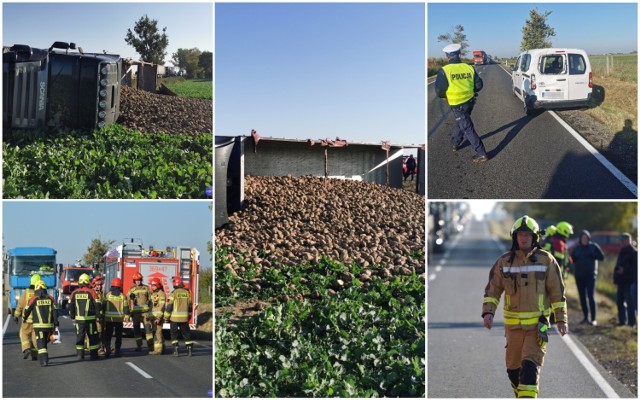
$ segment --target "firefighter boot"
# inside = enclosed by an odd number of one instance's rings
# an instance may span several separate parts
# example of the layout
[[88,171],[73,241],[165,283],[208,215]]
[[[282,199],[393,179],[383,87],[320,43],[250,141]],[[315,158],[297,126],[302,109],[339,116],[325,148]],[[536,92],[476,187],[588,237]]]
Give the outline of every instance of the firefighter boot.
[[192,345],[187,345],[188,356],[191,357],[192,355]]
[[519,378],[518,393],[518,398],[537,398],[539,386],[538,387],[539,377],[539,367],[534,361],[526,359],[522,361]]
[[100,358],[97,349],[90,351],[90,359],[93,360],[99,360]]
[[142,339],[136,339],[136,347],[135,351],[137,352],[141,351],[142,341]]
[[44,367],[48,365],[48,354],[46,353],[42,353],[38,355],[38,358],[40,362],[40,366]]
[[77,349],[77,354],[76,359],[79,360],[84,360],[84,349]]
[[516,368],[518,369],[507,369],[507,373],[513,390],[516,398],[518,397],[518,390],[519,380],[520,368]]
[[178,349],[178,345],[176,344],[172,347],[174,348],[173,355],[173,356],[177,357],[179,356]]
[[38,359],[38,354],[37,350],[33,349],[31,351],[31,357],[32,361],[37,361]]
[[150,353],[154,351],[154,344],[153,340],[149,340],[147,341],[148,349]]
[[29,356],[31,352],[30,349],[25,349],[23,352],[23,359],[27,359]]
[[115,348],[114,358],[115,357],[120,357],[121,355],[120,348]]

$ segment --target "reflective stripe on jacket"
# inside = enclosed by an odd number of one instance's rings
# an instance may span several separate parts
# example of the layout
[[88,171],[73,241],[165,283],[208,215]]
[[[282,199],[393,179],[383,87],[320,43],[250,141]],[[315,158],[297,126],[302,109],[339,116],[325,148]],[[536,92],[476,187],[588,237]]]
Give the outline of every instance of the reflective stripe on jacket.
[[[144,285],[140,285],[131,287],[127,295],[127,297],[132,303],[130,307],[132,313],[144,313],[149,311],[150,307],[150,290],[148,286]],[[136,297],[132,300],[131,298],[132,293]]]
[[553,310],[557,322],[567,322],[567,314],[564,283],[560,269],[555,259],[547,251],[536,249],[525,255],[523,251],[517,250],[511,263],[512,252],[507,252],[499,258],[491,269],[488,283],[485,289],[482,315],[489,313],[494,315],[503,292],[504,292],[504,319],[505,327],[528,329],[534,329],[537,325],[540,315],[548,318]]
[[191,294],[186,288],[175,288],[167,301],[164,316],[165,320],[173,322],[188,322],[191,316],[192,310]]
[[[35,295],[34,289],[28,288],[23,291],[19,297],[18,302],[16,309],[14,313],[14,317],[20,318],[23,314],[25,310],[28,305],[28,301]],[[27,323],[32,323],[32,317],[30,314],[27,319]]]
[[125,315],[128,315],[129,311],[128,302],[124,294],[120,293],[117,295],[113,294],[113,292],[109,292],[105,298],[105,308],[104,313],[105,321],[110,322],[123,322]]
[[157,320],[162,319],[165,310],[166,300],[166,295],[163,289],[159,289],[156,291],[151,293],[152,313],[153,317]]
[[33,319],[33,329],[49,329],[53,330],[54,326],[58,326],[57,311],[55,304],[55,300],[44,291],[33,296],[29,301],[29,305],[25,311],[25,316],[32,317]]
[[474,80],[475,70],[470,65],[463,63],[455,63],[453,64],[448,64],[442,67],[446,75],[449,85],[446,92],[446,97],[450,106],[455,106],[465,103],[474,97]]
[[69,314],[72,319],[83,321],[84,320],[95,320],[100,311],[100,303],[96,292],[90,288],[85,286],[77,289],[72,293],[69,301],[70,305]]

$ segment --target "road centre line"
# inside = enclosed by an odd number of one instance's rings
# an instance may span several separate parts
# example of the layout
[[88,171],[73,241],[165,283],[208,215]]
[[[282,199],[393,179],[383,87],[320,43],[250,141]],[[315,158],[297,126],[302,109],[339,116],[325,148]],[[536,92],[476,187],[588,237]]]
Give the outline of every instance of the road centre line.
[[[548,110],[550,115],[551,115],[581,144],[585,147],[585,149],[589,152],[632,193],[636,199],[638,196],[637,184],[635,184],[628,178],[616,167],[610,162],[576,131],[556,114],[553,110]],[[511,77],[511,73],[500,65],[501,69]]]
[[3,327],[3,337],[6,332],[9,322],[11,318],[11,317],[12,316],[8,315]]
[[[620,398],[620,397],[599,372],[577,345],[569,335],[561,336],[558,334],[581,364],[587,371],[596,384],[598,385],[608,398]],[[558,332],[556,324],[553,328]]]
[[145,378],[149,379],[153,379],[153,377],[138,367],[134,364],[130,362],[126,362],[127,366],[128,365]]

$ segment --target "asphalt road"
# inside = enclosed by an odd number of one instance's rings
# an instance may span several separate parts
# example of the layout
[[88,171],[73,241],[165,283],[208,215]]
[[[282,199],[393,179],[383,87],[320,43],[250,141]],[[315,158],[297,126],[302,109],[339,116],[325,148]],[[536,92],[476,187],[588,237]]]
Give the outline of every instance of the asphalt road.
[[[491,331],[483,327],[481,315],[483,295],[491,266],[503,251],[490,236],[485,222],[472,221],[443,254],[434,255],[428,267],[428,382],[428,398],[512,398],[513,393],[506,373],[504,327],[502,311],[502,298]],[[570,339],[571,333],[561,338],[554,327],[551,332],[548,349],[541,372],[539,397],[554,398],[579,398],[636,397],[600,367],[576,339]],[[580,355],[596,367],[588,370],[579,360]],[[576,318],[569,315],[569,331]],[[577,356],[571,350],[572,344],[580,351]]]
[[[75,357],[75,329],[69,317],[61,317],[60,325],[62,344],[49,344],[49,367],[40,367],[38,361],[24,360],[21,353],[18,334],[19,326],[14,323],[12,318],[7,324],[6,310],[3,314],[3,328],[7,326],[3,336],[3,378],[2,397],[26,397],[49,398],[76,397],[126,397],[130,398],[143,397],[147,398],[160,397],[211,397],[210,392],[213,388],[213,377],[212,342],[203,343],[196,341],[193,348],[193,357],[187,357],[184,342],[180,343],[182,353],[180,357],[173,357],[170,353],[161,356],[149,355],[144,351],[138,353],[134,351],[135,341],[130,337],[123,338],[123,357],[89,361],[88,353],[83,361],[77,361]],[[165,353],[171,345],[169,340],[165,340]],[[132,365],[140,370],[133,369]]]
[[454,128],[455,120],[445,99],[437,99],[433,83],[428,86],[428,197],[432,199],[500,198],[519,199],[628,199],[637,197],[608,170],[547,111],[528,117],[524,112],[522,102],[512,94],[510,76],[499,64],[475,67],[484,82],[484,88],[480,93],[471,117],[491,159],[487,163],[477,164],[471,161],[474,152],[467,140],[460,151],[452,152],[449,136]]

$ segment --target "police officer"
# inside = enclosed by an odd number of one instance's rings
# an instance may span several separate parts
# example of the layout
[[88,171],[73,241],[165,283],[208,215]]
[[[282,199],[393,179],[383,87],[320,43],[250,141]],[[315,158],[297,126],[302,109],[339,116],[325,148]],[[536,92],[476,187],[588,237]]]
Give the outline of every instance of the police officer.
[[548,339],[548,319],[552,309],[555,316],[558,331],[563,336],[568,332],[568,321],[564,285],[560,268],[551,254],[539,248],[539,227],[535,220],[526,215],[516,220],[511,230],[512,246],[510,251],[500,256],[491,269],[483,300],[482,315],[485,327],[491,330],[494,315],[503,292],[505,296],[503,309],[506,341],[506,361],[507,373],[516,397],[537,397],[540,367],[542,367]]
[[58,314],[53,297],[47,294],[46,289],[46,284],[42,281],[38,281],[35,285],[35,295],[30,299],[26,310],[23,317],[23,322],[32,316],[33,326],[36,338],[38,351],[38,357],[41,366],[48,366],[48,355],[47,346],[50,336],[54,330],[58,330],[59,323],[57,318]]
[[154,346],[154,350],[149,354],[157,355],[161,355],[163,352],[164,343],[162,331],[163,319],[163,314],[165,310],[166,300],[166,295],[163,289],[160,279],[156,277],[150,279],[149,283],[152,291],[151,296],[152,309],[150,315],[150,322],[155,333]]
[[174,289],[167,302],[164,314],[164,319],[170,322],[170,332],[173,348],[173,355],[177,357],[179,344],[178,337],[178,329],[182,333],[188,352],[188,356],[192,356],[192,344],[189,323],[192,313],[192,305],[190,292],[184,287],[180,277],[177,276],[172,279]]
[[143,325],[143,329],[148,346],[149,351],[153,351],[153,335],[148,315],[150,307],[150,291],[149,287],[143,284],[143,276],[137,271],[132,277],[134,284],[130,289],[127,295],[130,301],[131,318],[133,323],[133,329],[136,342],[136,347],[135,351],[141,351],[142,341],[141,322]]
[[122,292],[122,281],[118,278],[113,278],[111,282],[111,291],[105,296],[104,305],[105,303],[104,311],[105,325],[103,346],[105,350],[105,357],[108,358],[111,353],[111,340],[115,331],[115,357],[121,356],[121,349],[123,329],[123,323],[124,319],[129,317],[129,302]]
[[[19,331],[19,335],[21,342],[21,347],[23,354],[23,358],[27,359],[31,353],[32,360],[37,360],[36,338],[32,323],[32,316],[29,316],[26,320],[24,319]],[[22,292],[18,300],[17,308],[14,312],[14,319],[17,325],[19,318],[23,316],[24,311],[28,305],[28,301],[35,295],[35,284],[41,280],[41,276],[36,273],[31,276],[30,281],[30,286]]]
[[100,345],[96,324],[96,320],[101,310],[101,303],[95,291],[89,287],[91,282],[88,274],[83,274],[78,278],[79,287],[71,295],[69,303],[70,303],[69,314],[71,319],[75,320],[77,336],[76,341],[77,359],[84,359],[84,338],[86,333],[89,339],[89,348],[91,359],[94,360],[99,359],[98,352]]
[[477,133],[470,116],[475,103],[475,94],[483,88],[483,81],[471,66],[460,61],[461,44],[454,43],[447,46],[443,50],[447,56],[449,64],[444,66],[438,71],[435,83],[435,89],[438,97],[447,99],[456,120],[456,127],[450,138],[453,150],[458,151],[466,137],[476,153],[472,160],[476,162],[484,162],[489,159],[483,143]]

